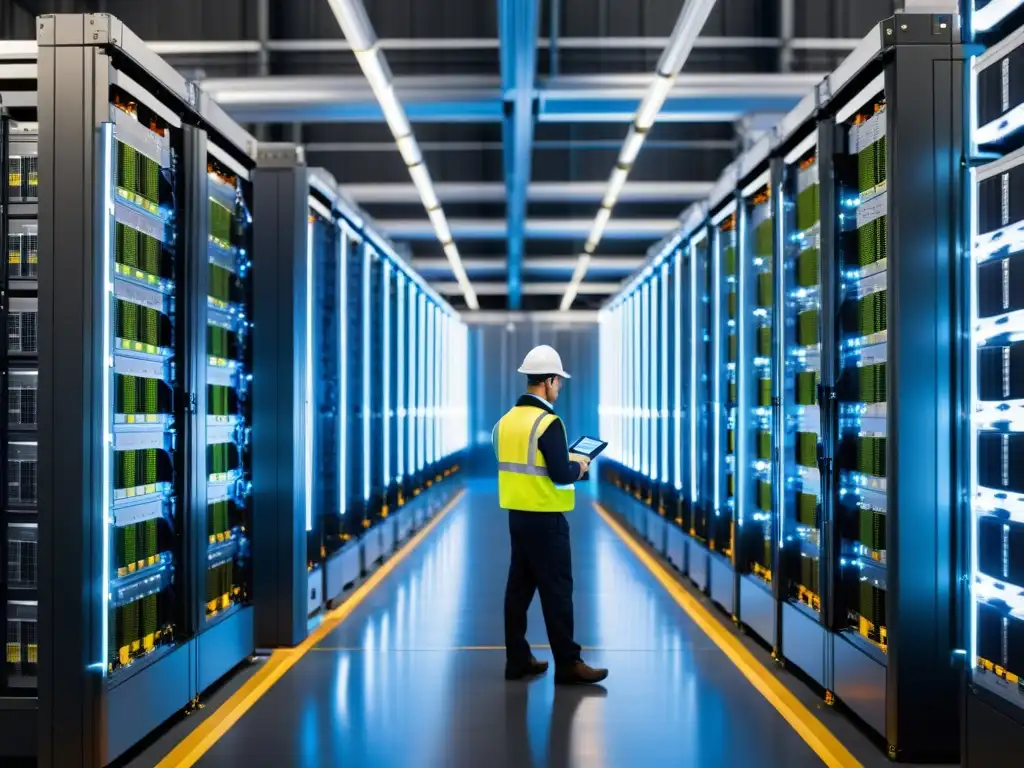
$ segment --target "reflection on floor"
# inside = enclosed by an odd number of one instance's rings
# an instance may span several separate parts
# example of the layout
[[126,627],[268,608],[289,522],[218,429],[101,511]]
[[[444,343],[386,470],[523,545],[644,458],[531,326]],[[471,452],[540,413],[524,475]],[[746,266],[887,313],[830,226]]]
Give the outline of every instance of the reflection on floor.
[[[279,681],[202,759],[201,766],[404,766],[551,766],[805,766],[822,764],[796,733],[695,626],[582,498],[570,518],[574,563],[577,637],[589,662],[612,670],[604,688],[554,687],[551,673],[530,683],[506,683],[502,677],[504,662],[502,604],[509,549],[506,519],[490,486],[478,484],[413,553],[333,632]],[[549,659],[539,600],[531,607],[529,636],[538,657]]]

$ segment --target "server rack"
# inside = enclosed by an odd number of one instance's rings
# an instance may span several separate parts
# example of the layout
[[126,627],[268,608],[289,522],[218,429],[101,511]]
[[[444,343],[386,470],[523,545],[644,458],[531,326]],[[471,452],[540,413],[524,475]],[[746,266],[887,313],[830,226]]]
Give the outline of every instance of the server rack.
[[339,386],[341,379],[339,307],[344,287],[348,235],[338,220],[336,183],[325,171],[306,167],[302,150],[293,145],[261,144],[254,180],[258,217],[255,222],[256,262],[264,267],[254,273],[255,325],[261,330],[254,361],[256,423],[253,437],[256,469],[253,493],[257,528],[270,533],[255,540],[256,636],[259,647],[292,646],[302,640],[327,601],[335,598],[359,575],[358,548],[342,538],[343,444]]
[[711,275],[710,316],[709,333],[712,357],[711,372],[711,502],[704,529],[697,528],[697,539],[705,544],[706,576],[695,581],[730,615],[735,615],[737,606],[735,526],[737,493],[739,376],[738,364],[740,343],[739,322],[741,284],[738,266],[738,214],[735,193],[735,168],[731,168],[723,175],[728,181],[728,192],[716,210],[712,209],[709,261]]
[[[38,325],[39,351],[39,541],[38,758],[42,765],[101,765],[118,757],[253,652],[246,551],[250,521],[244,495],[251,477],[245,440],[251,422],[245,385],[234,379],[227,410],[208,410],[221,400],[207,396],[213,344],[223,344],[237,374],[249,370],[248,301],[244,280],[229,281],[230,295],[212,294],[210,235],[223,234],[224,252],[245,252],[252,139],[112,17],[103,14],[43,16],[38,25],[39,218]],[[236,483],[236,504],[225,524],[211,529],[211,474],[217,474],[210,446],[230,445],[228,472]],[[231,190],[215,188],[207,170],[211,162],[220,175],[234,177]],[[223,199],[225,212],[214,231],[209,198]],[[234,572],[221,583],[210,577],[210,565]]]
[[340,408],[344,455],[339,464],[344,480],[341,540],[356,545],[361,558],[360,572],[369,572],[457,492],[458,483],[445,483],[437,493],[431,490],[461,470],[461,456],[468,443],[465,370],[468,352],[466,328],[454,311],[405,264],[388,241],[376,232],[371,220],[340,193],[337,211],[346,234],[347,254],[339,303],[341,381]]
[[831,583],[825,578],[830,560],[825,513],[831,497],[831,461],[825,450],[831,445],[828,414],[832,376],[828,348],[833,337],[831,292],[823,287],[834,285],[833,264],[822,260],[822,244],[833,237],[834,218],[821,213],[834,210],[831,155],[831,122],[818,122],[818,94],[811,93],[786,117],[779,128],[776,166],[778,275],[776,286],[780,323],[773,347],[779,366],[779,431],[775,438],[778,486],[774,498],[778,505],[781,542],[775,591],[779,608],[779,654],[805,673],[819,686],[826,687],[826,660],[831,655],[825,608]]
[[[948,759],[956,749],[956,651],[960,644],[952,599],[955,594],[952,437],[954,336],[951,306],[960,201],[963,59],[956,13],[899,14],[883,22],[777,129],[767,150],[756,146],[724,173],[709,203],[710,448],[704,469],[712,499],[703,548],[699,506],[688,551],[688,572],[696,585],[770,644],[775,655],[798,667],[887,741],[892,758],[911,761]],[[630,304],[637,292],[633,285],[608,306],[612,313]],[[995,679],[1006,668],[990,658],[992,670],[982,672]],[[771,591],[755,582],[771,568]],[[756,219],[760,193],[771,205]],[[748,533],[751,516],[769,512],[756,526]],[[764,233],[759,243],[753,227],[764,221]],[[761,612],[752,611],[752,594],[763,604]],[[918,712],[928,709],[927,732]]]
[[26,77],[25,64],[11,58],[0,65],[0,160],[6,170],[6,179],[0,186],[0,241],[6,243],[6,267],[0,274],[0,290],[4,298],[0,312],[9,337],[2,358],[0,398],[6,417],[0,419],[0,467],[5,467],[5,482],[0,485],[0,522],[4,543],[0,556],[0,602],[4,614],[5,659],[0,678],[0,757],[22,757],[35,754],[38,698],[39,637],[38,510],[38,350],[34,309],[38,306],[38,135],[34,78]]
[[1024,163],[1021,120],[1024,110],[1018,81],[1024,40],[1024,3],[981,3],[972,4],[967,24],[974,47],[967,73],[969,117],[965,151],[969,162],[967,247],[961,277],[966,343],[961,363],[961,407],[968,425],[961,449],[963,461],[960,475],[965,491],[962,559],[965,578],[962,615],[967,657],[962,759],[964,765],[1008,765],[1024,746],[1024,664],[1024,615],[1021,611],[1020,543],[1022,526],[1019,410],[1022,402],[1019,371],[1020,339],[1020,223],[1022,219],[1020,185]]
[[773,181],[774,163],[769,160],[770,134],[759,141],[742,159],[738,171],[739,194],[737,200],[738,242],[725,271],[737,281],[727,284],[730,388],[728,396],[733,465],[734,527],[737,619],[777,650],[777,621],[773,585],[778,576],[776,557],[780,530],[775,490],[778,486],[776,437],[778,432],[779,374],[780,361],[776,339],[778,331],[778,303],[775,291],[777,268],[775,252],[778,190]]

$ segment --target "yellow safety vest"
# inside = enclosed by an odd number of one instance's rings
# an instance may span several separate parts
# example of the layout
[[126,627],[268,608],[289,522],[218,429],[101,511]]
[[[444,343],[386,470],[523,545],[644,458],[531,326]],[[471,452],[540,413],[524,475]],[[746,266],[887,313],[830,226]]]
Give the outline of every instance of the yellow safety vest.
[[493,435],[494,447],[498,462],[499,494],[500,507],[507,510],[546,512],[567,512],[573,510],[575,502],[574,486],[558,486],[549,478],[544,457],[538,448],[538,441],[548,427],[557,420],[558,416],[538,407],[528,406],[515,406],[496,425]]

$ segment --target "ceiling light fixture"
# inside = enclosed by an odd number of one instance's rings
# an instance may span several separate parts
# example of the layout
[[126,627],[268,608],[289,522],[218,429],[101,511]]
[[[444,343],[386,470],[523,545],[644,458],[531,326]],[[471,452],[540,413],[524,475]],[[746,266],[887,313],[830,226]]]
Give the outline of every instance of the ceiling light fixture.
[[394,90],[392,75],[361,0],[327,0],[378,103],[429,218],[435,234],[443,249],[469,309],[480,309],[477,296],[466,274],[458,249],[452,240],[452,234],[405,111]]
[[575,300],[590,263],[591,256],[599,245],[615,205],[633,165],[689,54],[714,5],[716,0],[685,0],[670,38],[659,60],[654,78],[639,105],[620,152],[616,166],[609,178],[608,188],[597,213],[583,252],[579,256],[576,268],[563,296],[560,306],[561,311],[568,311]]

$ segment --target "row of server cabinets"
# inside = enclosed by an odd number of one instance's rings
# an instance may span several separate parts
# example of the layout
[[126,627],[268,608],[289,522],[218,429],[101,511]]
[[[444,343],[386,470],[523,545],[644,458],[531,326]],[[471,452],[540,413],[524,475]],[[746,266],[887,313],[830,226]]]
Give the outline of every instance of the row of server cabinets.
[[[265,507],[276,511],[280,536],[295,541],[305,536],[304,546],[285,551],[271,539],[257,542],[257,555],[268,565],[256,587],[273,597],[273,609],[257,613],[257,636],[272,638],[271,645],[293,645],[306,636],[307,625],[351,583],[389,553],[458,492],[457,484],[443,482],[460,472],[459,459],[468,442],[468,330],[455,313],[370,227],[365,216],[340,193],[333,178],[321,169],[307,168],[299,146],[263,144],[258,153],[256,210],[263,215],[256,222],[257,252],[279,253],[266,282],[257,282],[255,298],[258,335],[255,374],[261,385],[255,396],[257,420],[265,416],[268,424],[256,458],[256,471],[267,475]],[[279,471],[301,465],[304,472]]]
[[725,172],[709,201],[689,211],[680,230],[655,250],[647,267],[601,314],[601,420],[613,459],[602,467],[601,497],[730,617],[771,649],[773,657],[811,682],[825,698],[860,719],[896,761],[949,761],[957,758],[964,647],[958,605],[956,454],[957,275],[964,208],[963,135],[966,61],[956,14],[900,14],[881,23],[819,87]]
[[466,437],[463,411],[466,331],[453,311],[401,262],[326,174],[306,168],[296,147],[261,146],[113,17],[101,14],[40,17],[36,52],[19,45],[0,51],[0,150],[8,173],[0,191],[0,221],[9,259],[0,274],[0,309],[8,336],[0,357],[0,466],[6,475],[0,486],[0,594],[6,641],[0,684],[0,758],[36,758],[40,765],[101,766],[118,760],[260,649],[300,643],[340,596],[456,493],[451,477]]

